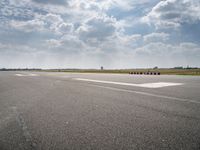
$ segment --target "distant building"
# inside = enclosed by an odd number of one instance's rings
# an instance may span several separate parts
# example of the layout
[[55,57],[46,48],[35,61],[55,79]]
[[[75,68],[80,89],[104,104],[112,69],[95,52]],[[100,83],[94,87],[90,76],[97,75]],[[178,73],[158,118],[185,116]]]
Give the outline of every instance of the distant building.
[[102,65],[101,68],[102,71],[104,69]]

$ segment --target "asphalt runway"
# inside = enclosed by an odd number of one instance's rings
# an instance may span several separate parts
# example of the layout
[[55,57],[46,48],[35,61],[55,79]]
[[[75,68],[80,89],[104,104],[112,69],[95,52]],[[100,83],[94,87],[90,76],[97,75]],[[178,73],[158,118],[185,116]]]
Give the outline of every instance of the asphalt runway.
[[30,149],[37,150],[68,150],[85,149],[90,150],[99,149],[106,150],[119,149],[142,150],[200,150],[200,77],[190,76],[171,76],[163,75],[159,76],[137,75],[107,74],[93,74],[37,72],[0,72],[0,150],[26,150]]

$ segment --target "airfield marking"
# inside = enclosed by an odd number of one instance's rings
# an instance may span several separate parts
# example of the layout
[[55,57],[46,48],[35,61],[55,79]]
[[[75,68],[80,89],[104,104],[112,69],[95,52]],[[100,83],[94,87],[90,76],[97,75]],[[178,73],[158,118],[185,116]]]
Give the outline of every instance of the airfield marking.
[[74,78],[75,80],[82,81],[94,82],[99,83],[115,84],[118,85],[133,86],[137,87],[152,88],[160,88],[164,87],[171,86],[183,85],[183,83],[179,83],[165,82],[150,83],[140,84],[135,84],[131,83],[119,82],[108,81],[96,80],[90,79],[78,78]]
[[32,74],[16,74],[14,75],[22,77],[27,76],[40,76],[38,74],[34,74],[30,73]]
[[17,76],[25,76],[27,75],[19,74],[14,74]]
[[155,83],[151,83],[139,84],[140,87],[154,88],[159,88],[163,87],[172,86],[183,85],[183,83],[179,83],[165,82],[159,82]]
[[143,95],[154,97],[167,99],[169,100],[183,102],[189,103],[200,104],[200,101],[188,99],[181,98],[175,97],[167,96],[156,94],[149,93],[147,92],[143,92],[131,90],[124,89],[111,87],[105,86],[96,85],[88,84],[90,86],[101,88],[107,89],[115,91],[124,92],[133,93]]
[[38,76],[38,74],[29,74],[29,76]]

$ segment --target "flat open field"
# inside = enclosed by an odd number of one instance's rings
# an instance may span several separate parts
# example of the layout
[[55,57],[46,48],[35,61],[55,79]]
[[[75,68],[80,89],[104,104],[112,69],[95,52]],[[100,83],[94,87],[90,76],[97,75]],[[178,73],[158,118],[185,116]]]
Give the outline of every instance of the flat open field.
[[86,73],[112,73],[129,74],[131,72],[137,72],[141,73],[142,71],[142,73],[151,72],[160,72],[162,76],[163,75],[195,75],[199,76],[200,74],[200,69],[127,69],[105,70],[89,69],[60,69],[61,70],[55,69],[51,69],[53,70],[44,70],[47,71],[59,72],[57,71],[64,72],[69,72]]

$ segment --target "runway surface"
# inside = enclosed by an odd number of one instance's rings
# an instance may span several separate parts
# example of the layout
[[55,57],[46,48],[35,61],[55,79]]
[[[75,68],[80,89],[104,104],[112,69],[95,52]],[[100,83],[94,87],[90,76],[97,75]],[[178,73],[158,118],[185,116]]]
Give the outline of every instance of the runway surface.
[[27,149],[40,150],[95,149],[109,150],[114,149],[149,150],[155,150],[159,149],[168,150],[200,150],[200,77],[190,76],[171,76],[163,75],[159,76],[137,75],[107,74],[93,74],[37,72],[0,72],[0,150],[25,150]]

